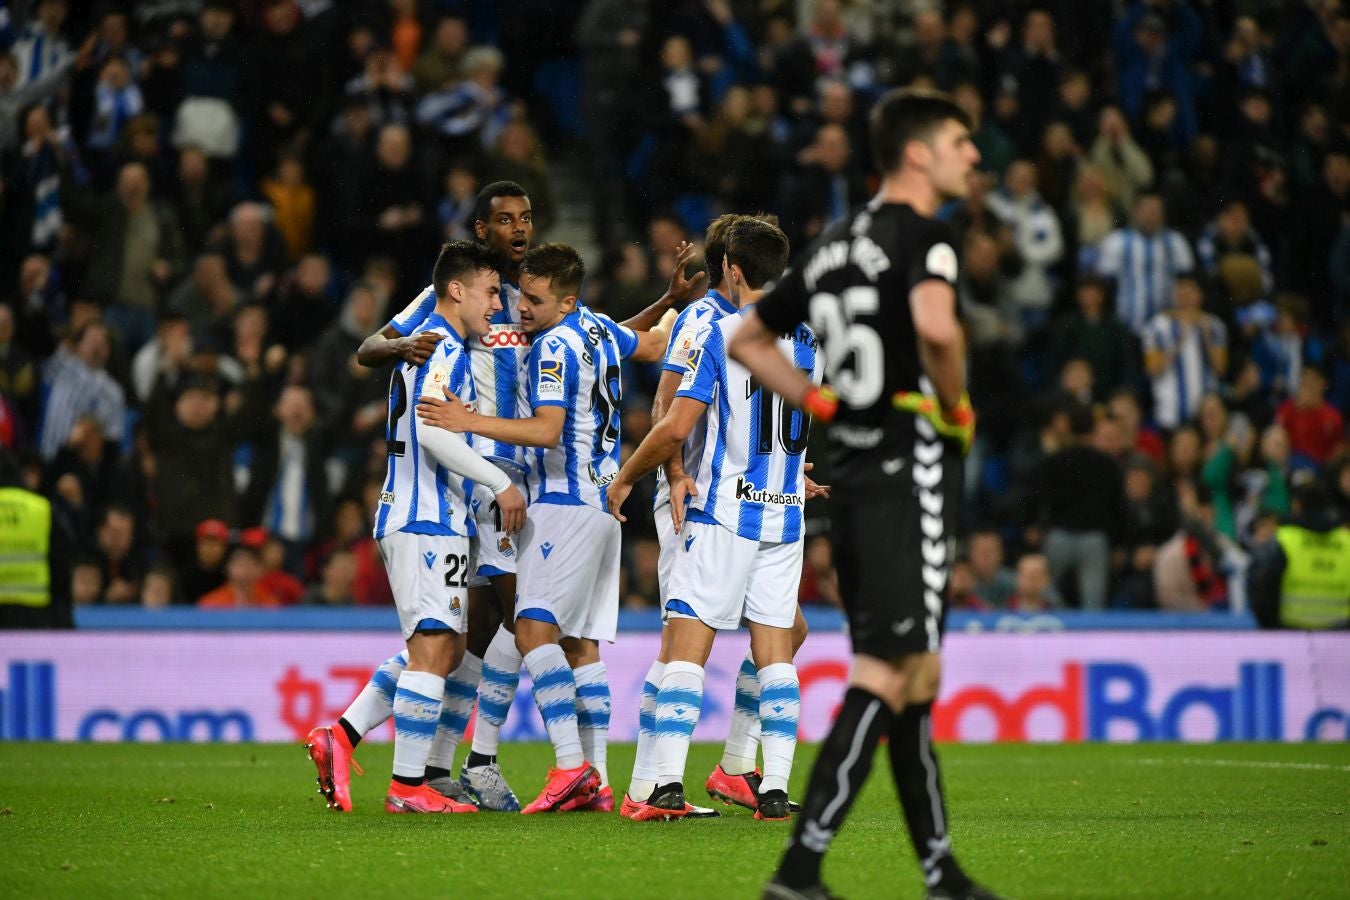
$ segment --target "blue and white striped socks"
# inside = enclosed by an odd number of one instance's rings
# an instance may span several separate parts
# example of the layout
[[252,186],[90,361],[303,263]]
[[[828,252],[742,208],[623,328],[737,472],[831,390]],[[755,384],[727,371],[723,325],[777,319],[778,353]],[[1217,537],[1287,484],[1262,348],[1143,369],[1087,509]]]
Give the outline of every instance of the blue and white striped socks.
[[738,671],[735,686],[735,695],[732,721],[721,763],[722,770],[730,775],[740,775],[755,771],[761,731],[760,720],[760,684],[757,670],[752,656],[748,652]]
[[611,714],[611,697],[606,668],[602,661],[575,668],[574,673],[577,694],[576,707],[579,733],[583,753],[587,761],[596,768],[600,776],[602,788],[609,785],[607,774],[607,739]]
[[405,670],[398,679],[393,705],[393,713],[396,731],[394,753],[393,773],[397,778],[424,779],[428,757],[438,725],[446,679],[434,673]]
[[657,701],[659,686],[665,670],[665,663],[654,661],[648,671],[642,689],[639,713],[639,729],[634,766],[628,794],[631,799],[641,802],[649,799],[656,786],[658,775],[655,747],[655,736]]
[[703,667],[687,661],[673,661],[666,664],[658,692],[654,742],[659,784],[682,783],[689,746],[701,711],[705,673]]
[[761,791],[779,790],[786,791],[796,749],[800,704],[800,692],[799,677],[794,665],[790,662],[772,664],[759,670],[758,675],[761,686],[759,708],[764,765]]
[[342,718],[362,737],[386,721],[392,715],[394,698],[398,680],[408,663],[407,651],[406,650],[384,661],[373,674],[370,680],[343,714]]
[[522,658],[516,647],[514,635],[500,626],[484,655],[481,679],[478,690],[478,705],[472,749],[474,753],[490,757],[497,755],[501,730],[517,691]]
[[542,716],[549,738],[555,750],[557,767],[561,769],[574,769],[584,762],[576,712],[577,692],[574,676],[561,647],[556,644],[546,644],[525,655],[523,662],[532,679],[534,698]]
[[426,765],[448,770],[452,768],[456,751],[465,734],[477,697],[478,684],[483,668],[483,660],[466,652],[461,665],[445,679],[443,700],[438,727]]

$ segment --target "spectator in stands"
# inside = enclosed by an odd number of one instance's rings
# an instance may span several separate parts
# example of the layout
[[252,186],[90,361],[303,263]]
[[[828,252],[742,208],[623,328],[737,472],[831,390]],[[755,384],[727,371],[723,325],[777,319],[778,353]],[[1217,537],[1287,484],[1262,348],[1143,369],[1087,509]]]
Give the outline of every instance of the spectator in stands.
[[478,177],[467,163],[460,162],[450,165],[445,178],[445,191],[436,209],[436,218],[443,241],[473,240],[472,226],[474,205],[479,187]]
[[1124,208],[1133,208],[1139,192],[1146,190],[1153,182],[1155,172],[1147,155],[1130,134],[1128,123],[1119,108],[1108,105],[1102,109],[1098,122],[1098,135],[1088,154],[1088,162],[1103,174],[1113,195]]
[[1175,279],[1175,309],[1154,315],[1143,330],[1144,366],[1151,380],[1154,399],[1154,420],[1164,429],[1172,429],[1192,419],[1198,412],[1200,397],[1217,387],[1218,381],[1227,371],[1228,357],[1227,330],[1218,318],[1202,310],[1203,292],[1197,277],[1184,273]]
[[259,188],[272,207],[274,223],[284,241],[288,261],[295,262],[313,248],[316,210],[316,194],[312,185],[308,182],[303,161],[296,153],[284,152],[279,155],[273,176],[262,181]]
[[832,560],[832,550],[827,535],[817,535],[807,539],[801,583],[799,589],[799,602],[806,603],[824,604],[841,609],[842,601],[839,591],[838,578]]
[[243,361],[251,374],[244,387],[243,399],[222,414],[218,381],[208,376],[193,375],[179,387],[161,379],[147,405],[146,416],[150,446],[155,458],[155,483],[158,500],[157,523],[171,560],[180,566],[189,559],[193,524],[208,519],[234,520],[235,512],[233,469],[234,445],[257,429],[265,403],[261,371],[261,347]]
[[23,344],[15,340],[15,318],[13,308],[6,304],[0,304],[0,394],[15,406],[13,412],[21,415],[27,429],[35,428],[38,394],[38,372],[32,355]]
[[963,319],[970,341],[977,346],[1009,342],[1017,345],[1023,338],[1022,320],[1003,269],[997,240],[982,229],[972,228],[966,232],[958,294]]
[[226,565],[226,581],[222,586],[198,598],[195,604],[199,610],[214,610],[261,608],[275,608],[281,605],[279,599],[260,584],[263,571],[259,551],[254,547],[240,543],[231,550]]
[[1051,270],[1061,259],[1064,247],[1060,224],[1055,212],[1041,197],[1036,189],[1036,168],[1031,162],[1019,160],[1008,167],[1003,186],[989,195],[986,202],[997,217],[1011,230],[1015,248],[1022,261],[1021,269],[1009,286],[1011,296],[1019,307],[1023,326],[1029,334],[1043,329],[1048,320],[1050,307],[1054,299],[1054,287]]
[[1015,590],[1008,602],[1008,608],[1013,611],[1023,613],[1044,612],[1064,607],[1064,603],[1053,583],[1050,564],[1046,556],[1034,553],[1023,556],[1018,562],[1015,583]]
[[1156,606],[1153,571],[1158,548],[1176,533],[1178,522],[1174,494],[1157,480],[1154,464],[1147,459],[1137,458],[1126,467],[1124,482],[1125,505],[1121,541],[1124,552],[1117,595],[1124,607],[1130,609],[1149,609]]
[[1060,318],[1051,330],[1049,352],[1051,371],[1060,371],[1070,359],[1083,359],[1089,363],[1093,377],[1093,402],[1103,402],[1122,388],[1131,389],[1137,378],[1136,362],[1137,346],[1127,327],[1107,309],[1110,284],[1105,280],[1089,276],[1080,279],[1075,290],[1076,311]]
[[1260,624],[1267,628],[1333,629],[1350,627],[1350,544],[1350,530],[1335,500],[1324,486],[1313,483],[1304,487],[1295,496],[1292,516],[1280,525],[1276,534],[1256,549],[1252,567],[1251,592],[1252,611]]
[[174,146],[200,146],[214,157],[233,158],[238,151],[241,107],[244,100],[244,55],[241,41],[234,32],[236,12],[235,5],[225,0],[208,0],[201,7],[197,32],[184,43],[181,64],[181,93],[183,100],[177,107],[174,134]]
[[142,609],[164,609],[180,601],[177,594],[177,585],[172,568],[162,563],[151,567],[145,575],[138,600]]
[[212,171],[210,160],[200,148],[188,145],[179,152],[177,175],[171,191],[172,203],[181,230],[183,246],[186,252],[194,255],[203,251],[216,236],[213,232],[217,231],[232,205],[230,191]]
[[1004,564],[1004,550],[1002,538],[996,530],[981,530],[971,535],[967,552],[972,583],[970,592],[985,608],[998,609],[1007,608],[1010,600],[1016,589],[1015,576]]
[[177,602],[195,604],[198,598],[215,590],[223,585],[225,580],[225,558],[229,548],[230,532],[229,526],[221,519],[209,519],[198,523],[193,531],[193,546],[190,559],[178,561],[179,584],[181,588]]
[[1138,334],[1151,320],[1174,305],[1174,293],[1179,277],[1194,271],[1194,261],[1188,241],[1180,233],[1166,227],[1165,207],[1161,196],[1155,193],[1142,194],[1135,203],[1131,225],[1111,233],[1102,241],[1097,273],[1116,280],[1116,314]]
[[106,587],[103,592],[103,602],[111,604],[126,604],[136,602],[140,596],[141,580],[144,574],[144,562],[135,551],[135,523],[132,511],[126,507],[113,505],[105,508],[97,530],[97,551],[102,564],[102,579]]
[[1056,31],[1054,18],[1048,10],[1034,7],[1028,10],[1022,21],[1022,31],[1020,45],[1005,49],[994,73],[1004,91],[1011,85],[1016,92],[1018,107],[1022,112],[1024,133],[1039,141],[1055,98],[1062,73],[1063,63],[1056,45]]
[[322,581],[307,591],[300,602],[305,605],[314,605],[336,607],[347,607],[355,604],[356,562],[350,550],[338,549],[329,558],[323,568]]
[[1196,250],[1201,269],[1210,277],[1218,276],[1220,264],[1228,257],[1233,255],[1249,257],[1255,260],[1260,268],[1262,283],[1267,296],[1273,288],[1274,281],[1272,257],[1269,248],[1251,225],[1247,206],[1242,200],[1234,198],[1225,203],[1214,220],[1206,227],[1197,243]]
[[850,168],[851,150],[846,132],[840,126],[831,124],[820,127],[810,144],[797,155],[798,171],[787,179],[783,195],[780,199],[784,230],[788,233],[793,246],[804,246],[812,240],[830,223],[842,218],[854,207],[867,199],[866,185]]
[[249,484],[242,500],[241,521],[265,523],[269,533],[280,540],[284,548],[283,570],[299,578],[304,575],[306,551],[329,515],[329,490],[324,463],[329,436],[316,427],[316,416],[312,397],[307,386],[291,385],[282,389],[272,412],[279,427],[260,431],[253,442],[254,449]]
[[493,47],[479,46],[464,53],[461,64],[461,80],[447,83],[439,90],[429,94],[416,106],[416,121],[423,127],[440,138],[446,155],[452,157],[479,153],[495,144],[502,129],[512,117],[512,107],[498,82],[504,63],[503,55]]
[[1170,21],[1150,3],[1134,3],[1116,24],[1113,42],[1116,57],[1118,88],[1123,108],[1128,115],[1138,119],[1143,113],[1146,96],[1152,91],[1164,92],[1176,99],[1179,133],[1186,142],[1195,135],[1198,125],[1195,104],[1195,85],[1189,66],[1203,39],[1200,19],[1188,4],[1168,4],[1166,8]]
[[525,121],[515,120],[502,125],[485,167],[485,182],[512,181],[522,186],[529,197],[535,232],[542,235],[553,223],[556,217],[553,192],[545,158],[538,137]]
[[101,602],[103,593],[102,571],[96,558],[88,554],[80,554],[75,557],[70,572],[69,578],[71,602],[76,607],[94,605]]
[[1307,367],[1302,372],[1297,391],[1278,408],[1277,420],[1287,433],[1293,454],[1291,462],[1295,468],[1309,468],[1325,464],[1345,443],[1345,424],[1343,414],[1325,400],[1328,383],[1326,375],[1317,367]]
[[1176,612],[1200,612],[1226,608],[1229,592],[1221,568],[1227,550],[1226,541],[1214,531],[1212,498],[1207,488],[1202,485],[1195,488],[1184,486],[1180,492],[1181,526],[1177,533],[1160,547],[1155,557],[1154,572],[1156,597],[1159,609]]
[[1075,576],[1077,603],[1083,610],[1105,610],[1109,583],[1111,546],[1121,535],[1124,501],[1122,473],[1116,461],[1089,443],[1094,429],[1092,411],[1085,407],[1078,407],[1070,414],[1071,440],[1065,448],[1050,456],[1045,462],[1040,483],[1040,522],[1045,529],[1044,549],[1056,584],[1063,584],[1070,573]]
[[365,257],[377,252],[397,261],[401,288],[408,293],[425,285],[418,269],[418,262],[425,266],[425,251],[420,241],[425,232],[422,187],[414,166],[411,133],[405,125],[390,124],[380,129],[376,145],[375,163],[364,189],[364,206],[366,218],[364,223]]
[[74,221],[99,238],[93,244],[85,281],[87,292],[110,303],[106,313],[111,328],[117,332],[129,351],[135,352],[151,337],[160,296],[182,267],[183,257],[176,218],[168,205],[151,199],[149,173],[141,163],[129,163],[118,172],[115,193],[98,199],[79,192],[67,192],[65,207]]
[[236,205],[230,212],[228,231],[217,247],[224,258],[230,281],[246,300],[264,301],[270,297],[285,266],[286,254],[285,246],[280,234],[269,221],[265,207],[252,201]]
[[198,256],[194,262],[190,278],[182,283],[170,297],[167,305],[170,310],[187,318],[194,340],[222,348],[228,343],[236,310],[243,301],[243,293],[234,286],[229,277],[225,257],[217,252],[207,252]]
[[329,325],[339,310],[330,297],[330,288],[334,279],[328,258],[320,253],[309,253],[302,257],[293,270],[285,275],[277,292],[271,318],[276,324],[271,337],[290,352],[307,350]]
[[259,587],[275,596],[281,606],[297,605],[305,591],[304,583],[296,576],[285,570],[286,544],[279,536],[262,526],[256,526],[240,531],[239,543],[258,550],[262,573],[258,581]]
[[411,73],[417,88],[424,95],[458,80],[461,73],[461,62],[468,47],[469,37],[468,29],[464,19],[457,16],[442,16],[436,23],[430,39],[412,67]]
[[1007,167],[1017,156],[1016,147],[998,125],[984,115],[984,101],[976,84],[967,82],[956,86],[952,96],[971,121],[972,139],[980,153],[980,168],[1001,177]]
[[107,439],[120,441],[124,433],[126,404],[123,389],[106,371],[111,349],[107,329],[100,323],[90,323],[73,334],[47,363],[43,371],[44,396],[39,449],[45,459],[51,459],[70,436],[72,427],[83,415],[93,415]]

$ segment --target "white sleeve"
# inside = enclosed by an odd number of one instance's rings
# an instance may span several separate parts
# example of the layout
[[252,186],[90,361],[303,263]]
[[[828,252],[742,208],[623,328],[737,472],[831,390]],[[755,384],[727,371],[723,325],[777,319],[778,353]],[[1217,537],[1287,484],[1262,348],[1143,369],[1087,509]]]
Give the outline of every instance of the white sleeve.
[[[474,450],[461,435],[435,426],[424,426],[417,430],[417,440],[442,466],[457,475],[488,487],[495,494],[499,494],[512,486],[510,478],[500,469],[487,461]],[[437,347],[435,354],[424,365],[429,367],[422,384],[421,396],[444,400],[444,387],[452,383],[449,361],[445,358],[444,343]]]
[[432,455],[441,466],[458,476],[469,479],[490,489],[495,496],[513,486],[511,480],[505,472],[480,456],[460,435],[438,427],[425,425],[417,430],[419,445]]

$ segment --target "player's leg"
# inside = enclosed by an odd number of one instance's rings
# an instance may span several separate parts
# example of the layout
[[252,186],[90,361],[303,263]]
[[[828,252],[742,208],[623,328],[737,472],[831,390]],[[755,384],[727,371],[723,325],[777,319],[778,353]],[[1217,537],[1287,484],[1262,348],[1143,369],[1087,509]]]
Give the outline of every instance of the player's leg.
[[[757,795],[761,774],[756,763],[761,738],[760,715],[760,684],[757,667],[752,652],[748,651],[738,670],[733,701],[733,715],[722,759],[706,781],[705,787],[711,796],[750,809],[758,809]],[[793,659],[808,635],[808,627],[800,608],[796,604],[791,632],[792,653]],[[788,801],[792,812],[800,811],[797,804]]]
[[474,807],[451,800],[426,787],[426,766],[440,721],[447,676],[462,662],[468,596],[461,582],[470,565],[469,540],[465,538],[398,533],[381,539],[380,547],[388,569],[399,619],[408,648],[408,664],[397,680],[393,704],[395,731],[393,775],[386,800],[386,810],[393,812],[472,812]]
[[588,523],[582,513],[590,508],[542,504],[533,507],[522,538],[519,571],[519,597],[515,628],[517,646],[532,682],[533,695],[557,759],[539,796],[521,811],[525,813],[559,810],[586,803],[599,790],[599,775],[583,755],[576,709],[577,693],[574,673],[559,642],[564,633],[575,633],[579,615],[583,616],[590,599],[584,595],[593,584],[595,568],[600,562],[595,546],[588,546]]
[[671,583],[671,574],[678,545],[668,505],[664,505],[654,511],[659,546],[658,575],[663,615],[660,650],[657,658],[649,668],[643,683],[639,709],[639,729],[633,770],[625,806],[630,807],[647,802],[656,786],[657,774],[657,760],[653,750],[657,694],[666,664],[669,660],[670,640],[664,609]]
[[691,615],[682,612],[671,616],[667,625],[671,636],[671,661],[667,663],[657,693],[653,748],[657,761],[657,785],[650,798],[649,805],[674,811],[682,811],[686,805],[683,783],[688,751],[701,712],[705,675],[704,667],[712,647],[716,631]]
[[[903,705],[905,686],[929,645],[928,612],[922,601],[922,581],[911,561],[920,557],[918,523],[910,484],[898,484],[895,491],[875,490],[850,496],[841,492],[831,498],[831,535],[855,653],[850,683],[837,717],[819,751],[792,838],[766,895],[782,886],[790,891],[820,887],[822,858],[866,780],[880,739],[889,733],[895,716]],[[931,627],[932,642],[937,643],[937,621]]]
[[502,774],[497,759],[501,730],[515,697],[522,661],[514,633],[514,598],[516,579],[515,573],[505,573],[491,578],[491,586],[502,614],[501,622],[486,648],[483,659],[482,677],[479,683],[474,733],[471,750],[460,773],[460,782],[470,794],[476,798],[480,808],[506,812],[519,812],[519,801]]
[[923,656],[907,688],[904,709],[894,720],[890,733],[888,746],[892,771],[914,849],[920,861],[931,896],[967,896],[974,885],[954,858],[947,829],[945,800],[939,765],[932,741],[931,712],[940,682],[940,656],[936,653]]
[[407,665],[406,648],[381,664],[335,725],[320,725],[311,730],[306,739],[306,749],[316,767],[319,792],[326,797],[328,808],[342,812],[351,811],[350,786],[350,769],[361,771],[353,756],[355,748],[366,735],[391,717],[397,681]]

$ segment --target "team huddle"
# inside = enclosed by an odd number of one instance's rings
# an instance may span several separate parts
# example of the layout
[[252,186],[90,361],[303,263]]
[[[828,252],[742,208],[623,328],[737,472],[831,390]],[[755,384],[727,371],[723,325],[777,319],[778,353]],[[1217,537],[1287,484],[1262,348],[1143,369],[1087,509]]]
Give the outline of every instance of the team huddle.
[[[704,783],[709,796],[753,810],[757,820],[795,820],[786,851],[762,896],[776,900],[827,900],[821,862],[868,777],[876,749],[885,738],[898,797],[930,900],[998,900],[966,874],[953,854],[931,725],[963,467],[976,427],[966,390],[966,346],[956,307],[955,232],[936,216],[944,200],[963,196],[978,155],[965,114],[943,93],[901,90],[879,99],[869,118],[873,149],[882,177],[875,199],[827,227],[790,270],[788,241],[770,216],[724,215],[710,225],[704,242],[708,276],[683,277],[694,248],[683,245],[666,295],[623,324],[578,304],[585,268],[577,251],[559,243],[531,247],[530,199],[510,181],[486,186],[475,203],[475,241],[443,246],[429,288],[357,352],[366,366],[396,362],[389,393],[386,476],[375,527],[407,648],[385,661],[336,724],[313,729],[307,744],[330,808],[351,810],[348,771],[361,738],[392,716],[396,737],[387,811],[425,813],[614,811],[606,763],[611,691],[599,646],[616,638],[622,506],[638,479],[659,470],[654,513],[660,539],[661,649],[642,686],[637,759],[618,812],[633,821],[711,818],[718,812],[689,803],[684,788],[689,745],[702,709],[706,664],[717,632],[749,625],[750,648],[736,679],[733,722],[721,762]],[[798,807],[788,796],[802,697],[793,658],[807,634],[796,600],[803,561],[803,506],[813,497],[829,497],[830,533],[854,655],[848,687]],[[496,762],[501,729],[525,669],[556,758],[537,797],[522,807]],[[621,361],[661,362],[651,431],[620,466]],[[813,483],[804,455],[812,420],[825,424],[836,489]],[[457,779],[451,769],[472,715],[475,736]]]
[[[684,761],[702,702],[703,670],[715,631],[750,624],[753,645],[737,680],[734,723],[725,757],[706,783],[711,795],[753,809],[759,818],[786,819],[800,695],[792,655],[805,633],[796,602],[802,563],[803,507],[808,494],[824,493],[803,471],[808,418],[757,386],[725,350],[739,315],[787,265],[788,240],[772,221],[727,215],[710,225],[705,252],[716,286],[677,315],[666,311],[704,282],[682,277],[694,248],[683,247],[670,291],[640,316],[621,324],[576,303],[585,269],[578,252],[560,243],[531,247],[530,201],[516,184],[501,181],[485,187],[477,200],[477,242],[451,242],[441,249],[430,286],[363,347],[363,362],[398,357],[389,392],[386,476],[375,526],[407,648],[383,663],[337,725],[316,728],[307,743],[331,808],[350,810],[347,769],[356,743],[391,716],[395,723],[394,767],[385,809],[418,813],[613,811],[615,804],[605,762],[611,695],[599,644],[616,640],[621,507],[636,479],[663,468],[655,513],[661,532],[661,578],[667,627],[662,652],[643,688],[637,768],[620,812],[634,821],[718,815],[684,800]],[[522,807],[497,765],[498,737],[524,667],[557,760],[537,798]],[[663,365],[657,407],[666,415],[623,468],[619,466],[620,362],[626,359]],[[782,344],[805,372],[821,376],[814,335],[801,325]],[[457,779],[450,767],[474,715],[473,745]],[[495,625],[495,633],[468,624],[481,616]],[[756,767],[758,744],[764,747],[764,772]]]

